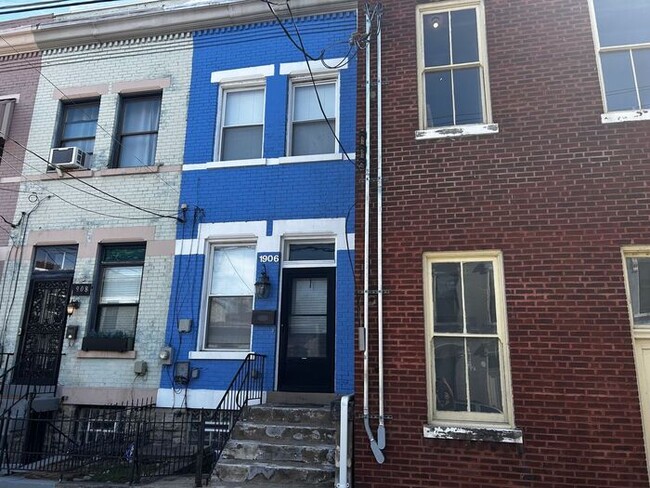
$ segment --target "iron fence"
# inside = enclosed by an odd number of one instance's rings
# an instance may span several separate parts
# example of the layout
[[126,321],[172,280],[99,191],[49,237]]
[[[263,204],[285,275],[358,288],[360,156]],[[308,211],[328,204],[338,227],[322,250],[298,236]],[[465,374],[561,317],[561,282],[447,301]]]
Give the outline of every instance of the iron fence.
[[98,408],[78,408],[63,412],[37,412],[30,408],[26,411],[10,407],[0,418],[0,469],[7,473],[15,471],[38,471],[58,474],[60,479],[76,479],[134,483],[146,478],[155,478],[177,474],[194,473],[196,486],[208,481],[215,464],[245,406],[262,401],[263,387],[264,355],[249,354],[240,367],[216,409],[174,409],[156,408],[153,400]]

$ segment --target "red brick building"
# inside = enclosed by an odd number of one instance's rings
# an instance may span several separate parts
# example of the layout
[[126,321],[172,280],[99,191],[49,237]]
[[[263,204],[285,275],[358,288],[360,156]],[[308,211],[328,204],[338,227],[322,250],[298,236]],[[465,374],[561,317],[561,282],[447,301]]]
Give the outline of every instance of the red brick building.
[[[25,152],[21,145],[26,145],[29,133],[35,96],[39,84],[40,53],[28,53],[20,54],[10,46],[0,40],[0,215],[11,222],[14,216]],[[11,226],[0,219],[0,278],[4,270],[4,266],[9,252],[13,252],[9,235],[12,230]],[[2,22],[3,30],[19,26],[23,21]]]
[[[381,19],[383,110],[383,335],[386,441],[383,465],[375,461],[362,420],[355,423],[354,487],[648,487],[646,451],[650,446],[650,354],[650,110],[650,0],[444,1],[384,0]],[[378,359],[376,197],[376,42],[372,41],[371,218],[368,339],[370,430],[377,439],[379,372]],[[357,286],[362,286],[364,258],[364,178],[357,180]],[[356,415],[363,415],[364,357],[356,354]],[[365,126],[364,86],[360,82],[358,127]]]

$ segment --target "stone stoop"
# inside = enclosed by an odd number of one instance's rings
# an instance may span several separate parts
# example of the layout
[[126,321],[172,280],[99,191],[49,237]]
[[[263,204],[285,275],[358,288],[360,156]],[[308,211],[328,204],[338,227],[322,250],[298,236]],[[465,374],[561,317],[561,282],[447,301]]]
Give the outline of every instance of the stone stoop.
[[332,420],[329,405],[281,405],[267,404],[246,408],[243,419],[238,422],[218,462],[210,485],[214,488],[244,488],[260,486],[273,486],[293,488],[333,487],[335,474],[335,441],[337,424]]

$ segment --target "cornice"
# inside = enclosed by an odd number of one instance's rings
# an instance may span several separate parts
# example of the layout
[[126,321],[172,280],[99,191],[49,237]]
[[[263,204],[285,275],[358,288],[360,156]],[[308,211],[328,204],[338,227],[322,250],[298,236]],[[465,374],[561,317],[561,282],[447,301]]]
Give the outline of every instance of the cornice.
[[[0,31],[0,35],[6,42],[0,44],[0,56],[28,52],[59,49],[74,46],[100,44],[134,38],[147,38],[192,31],[203,31],[231,26],[274,20],[266,3],[259,0],[208,0],[202,5],[181,0],[167,0],[144,5],[135,8],[127,7],[112,9],[105,12],[88,12],[56,16],[51,20],[45,20],[33,25]],[[291,6],[295,16],[305,16],[353,10],[357,9],[357,2],[352,0],[292,0]]]

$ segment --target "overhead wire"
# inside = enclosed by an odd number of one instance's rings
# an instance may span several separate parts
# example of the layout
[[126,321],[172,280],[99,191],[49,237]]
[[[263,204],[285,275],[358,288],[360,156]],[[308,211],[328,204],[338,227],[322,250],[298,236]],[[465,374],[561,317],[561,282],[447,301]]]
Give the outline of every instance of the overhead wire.
[[119,1],[124,1],[122,0],[69,0],[69,3],[60,3],[67,0],[48,0],[41,2],[33,2],[26,4],[0,7],[0,15],[20,13],[50,9],[97,4],[113,3]]

